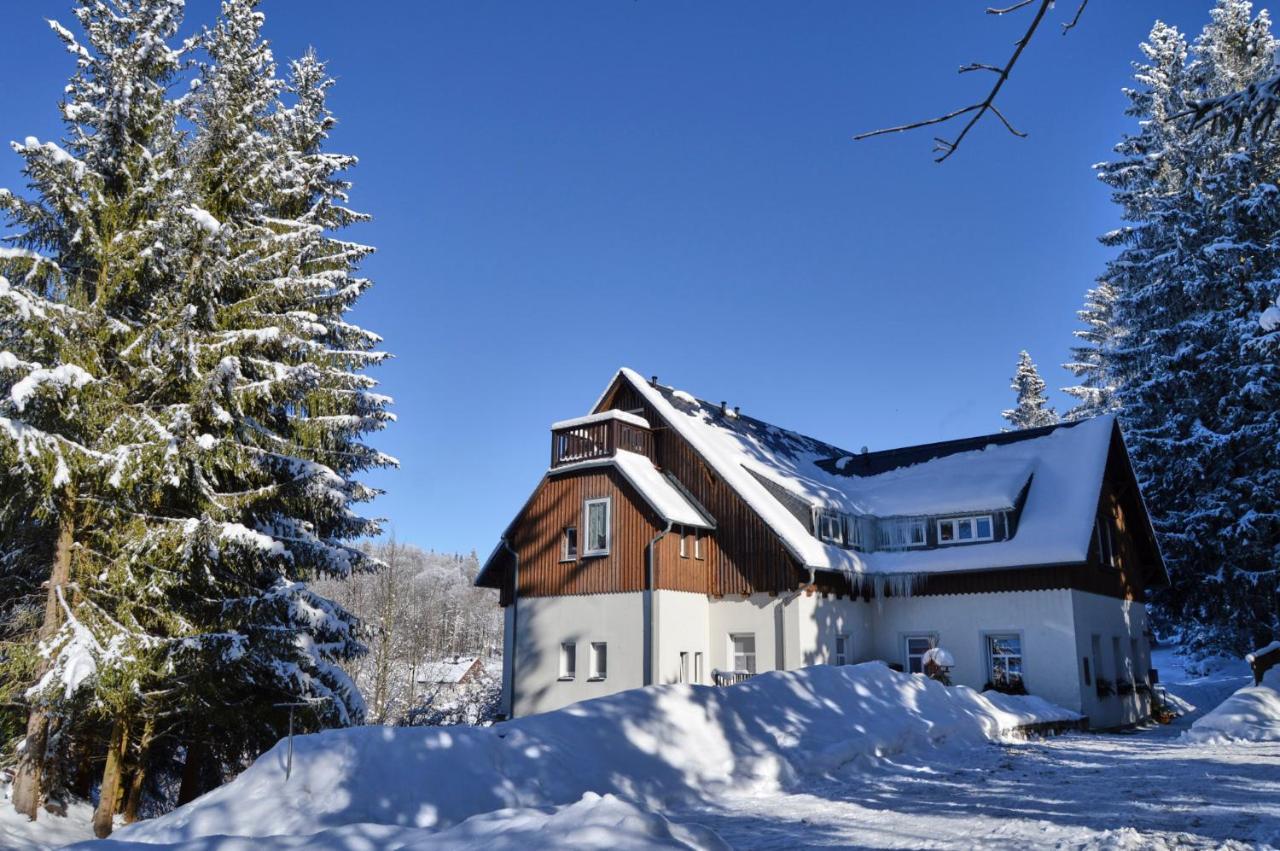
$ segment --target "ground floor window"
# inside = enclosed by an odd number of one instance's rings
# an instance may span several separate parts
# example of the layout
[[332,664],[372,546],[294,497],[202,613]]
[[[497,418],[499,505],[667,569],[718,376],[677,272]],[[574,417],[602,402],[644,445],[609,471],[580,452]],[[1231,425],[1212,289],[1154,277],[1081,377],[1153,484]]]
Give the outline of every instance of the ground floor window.
[[733,668],[735,672],[743,672],[754,675],[756,671],[756,642],[754,633],[740,633],[730,635],[730,640],[733,657]]
[[607,643],[603,642],[591,642],[589,677],[593,680],[602,680],[606,678],[607,674]]
[[703,652],[695,652],[694,657],[694,682],[700,684],[703,682]]
[[572,642],[565,642],[560,645],[559,676],[560,680],[571,680],[575,678],[576,672],[576,644]]
[[918,634],[905,636],[906,671],[910,673],[923,673],[923,656],[930,649],[936,645],[936,636],[932,634]]
[[1023,658],[1020,635],[1015,634],[991,634],[986,637],[989,663],[989,682],[997,691],[1022,692],[1026,690],[1023,680]]
[[844,665],[848,664],[849,638],[847,635],[837,635],[835,639],[835,665]]

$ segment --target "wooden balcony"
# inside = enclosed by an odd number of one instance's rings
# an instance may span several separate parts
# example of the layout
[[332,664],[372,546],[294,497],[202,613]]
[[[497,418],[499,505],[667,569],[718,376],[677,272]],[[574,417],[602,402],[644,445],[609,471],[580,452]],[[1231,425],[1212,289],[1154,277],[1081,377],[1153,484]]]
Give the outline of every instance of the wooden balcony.
[[645,420],[617,411],[607,411],[600,414],[555,424],[552,428],[551,468],[582,462],[611,457],[619,450],[629,451],[654,459],[654,435]]

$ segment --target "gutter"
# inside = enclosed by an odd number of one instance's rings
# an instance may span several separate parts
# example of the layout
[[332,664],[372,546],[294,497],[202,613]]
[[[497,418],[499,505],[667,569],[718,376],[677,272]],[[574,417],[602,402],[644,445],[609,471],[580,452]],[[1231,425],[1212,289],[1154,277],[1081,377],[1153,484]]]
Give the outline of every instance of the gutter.
[[516,688],[517,674],[516,670],[517,648],[519,639],[518,626],[518,596],[519,556],[511,546],[505,533],[498,545],[511,554],[513,560],[512,581],[512,638],[510,648],[510,706],[509,718],[514,718],[516,713]]
[[646,570],[643,612],[643,656],[644,660],[643,685],[648,686],[654,684],[655,663],[653,642],[657,632],[657,614],[654,573],[655,548],[658,542],[671,531],[673,524],[669,519],[664,529],[651,539],[647,548]]

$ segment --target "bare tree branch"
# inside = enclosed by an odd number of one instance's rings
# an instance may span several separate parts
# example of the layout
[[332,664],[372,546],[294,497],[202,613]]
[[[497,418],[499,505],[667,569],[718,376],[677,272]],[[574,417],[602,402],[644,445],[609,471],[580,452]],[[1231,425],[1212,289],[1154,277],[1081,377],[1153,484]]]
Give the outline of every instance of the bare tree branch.
[[1014,5],[1004,8],[999,8],[989,7],[985,10],[987,14],[999,16],[1007,14],[1018,10],[1031,4],[1035,0],[1022,0]]
[[[1012,55],[1003,67],[974,63],[961,68],[960,73],[973,70],[991,70],[997,74],[997,79],[983,101],[960,108],[938,117],[868,132],[853,136],[855,141],[892,133],[896,133],[942,123],[965,114],[971,115],[957,135],[951,140],[935,137],[936,162],[942,162],[952,155],[978,121],[990,110],[1014,136],[1025,137],[1026,133],[1016,130],[1000,111],[994,107],[995,100],[1025,48],[1034,35],[1048,10],[1053,6],[1053,0],[1039,0],[1039,5],[1024,35],[1017,41]],[[1004,9],[988,8],[987,14],[1002,15],[1030,5],[1036,0],[1023,0]]]
[[1062,26],[1062,32],[1064,36],[1072,29],[1076,27],[1088,3],[1088,0],[1081,0],[1081,1],[1072,20]]

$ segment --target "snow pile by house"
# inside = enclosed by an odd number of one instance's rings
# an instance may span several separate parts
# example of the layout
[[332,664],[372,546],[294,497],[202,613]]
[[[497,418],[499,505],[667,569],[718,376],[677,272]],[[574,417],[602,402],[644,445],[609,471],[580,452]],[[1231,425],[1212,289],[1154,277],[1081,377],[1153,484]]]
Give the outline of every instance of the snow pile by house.
[[267,837],[211,836],[160,845],[122,838],[80,846],[95,851],[161,851],[165,849],[188,851],[351,851],[456,851],[479,848],[489,851],[557,851],[561,849],[611,849],[615,851],[656,851],[660,849],[696,849],[700,851],[729,851],[729,846],[707,828],[677,825],[659,814],[646,812],[614,796],[588,793],[576,803],[552,809],[507,809],[473,817],[442,831],[385,824],[351,824],[306,835],[276,835]]
[[[311,834],[359,825],[381,825],[439,833],[481,814],[494,813],[483,829],[495,833],[530,822],[529,808],[554,808],[582,803],[589,794],[615,796],[646,811],[666,812],[706,802],[718,792],[786,788],[804,776],[825,773],[849,762],[904,752],[978,745],[1022,725],[1078,717],[1037,698],[984,694],[962,687],[949,688],[919,675],[900,674],[874,662],[854,666],[820,667],[764,674],[731,688],[677,685],[632,690],[489,728],[352,728],[294,738],[293,777],[284,781],[285,743],[278,744],[233,782],[164,817],[120,830],[116,839],[139,843],[175,843],[217,835],[250,837]],[[586,803],[614,811],[610,798],[588,798]],[[496,810],[522,809],[508,819]],[[660,829],[646,821],[643,831]]]
[[1264,676],[1261,684],[1241,688],[1214,709],[1195,721],[1190,730],[1184,734],[1185,740],[1193,742],[1263,741],[1270,742],[1280,741],[1280,668],[1271,668]]

